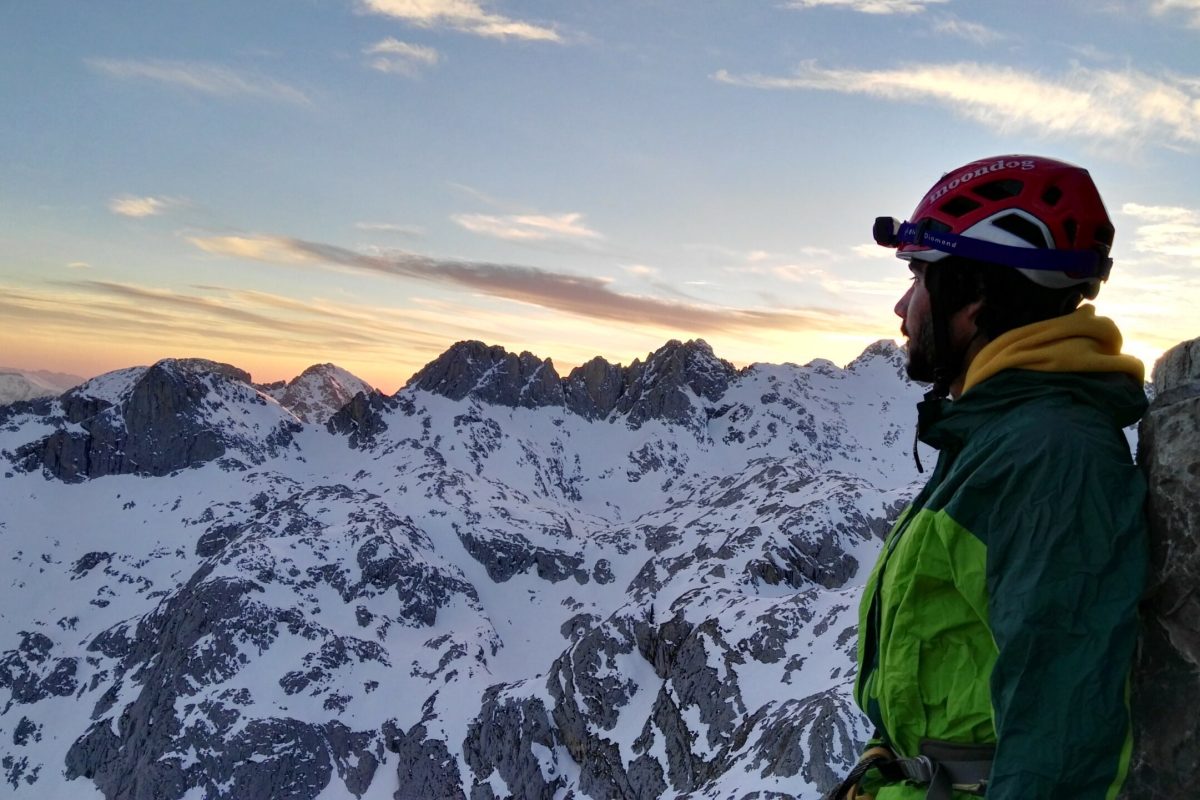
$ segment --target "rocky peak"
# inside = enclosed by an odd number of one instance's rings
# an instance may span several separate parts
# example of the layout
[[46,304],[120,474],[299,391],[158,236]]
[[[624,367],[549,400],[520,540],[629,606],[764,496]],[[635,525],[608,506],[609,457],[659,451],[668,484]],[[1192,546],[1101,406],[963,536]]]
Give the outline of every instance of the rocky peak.
[[526,351],[517,355],[500,346],[489,346],[479,341],[458,342],[412,377],[404,387],[422,390],[457,400],[469,397],[495,405],[530,408],[565,404],[562,382],[549,359],[544,360]]
[[405,388],[423,390],[457,400],[469,397],[488,403],[513,407],[566,406],[567,410],[590,419],[606,419],[615,410],[635,427],[650,419],[662,419],[692,426],[696,419],[692,396],[714,402],[722,396],[738,373],[732,364],[716,357],[704,340],[671,341],[641,360],[636,359],[626,368],[597,356],[560,379],[549,359],[543,360],[525,351],[518,355],[478,341],[458,342],[411,378]]
[[164,370],[177,369],[189,374],[200,375],[211,373],[235,381],[249,385],[252,383],[250,373],[229,364],[200,358],[184,358],[180,359],[166,358],[156,363],[153,368],[160,368]]
[[625,371],[620,364],[612,364],[599,355],[573,370],[564,381],[565,400],[569,410],[590,419],[603,419],[612,411],[625,388]]
[[311,365],[285,386],[269,388],[266,392],[303,421],[322,424],[360,393],[371,394],[375,389],[352,373],[331,363]]
[[881,369],[896,373],[900,378],[905,378],[906,353],[904,347],[889,339],[881,339],[867,346],[862,353],[846,366],[846,370],[857,373],[877,369]]
[[[79,426],[62,428],[16,452],[23,469],[44,468],[49,474],[68,482],[119,474],[162,475],[218,459],[232,446],[253,460],[258,450],[271,450],[289,441],[294,419],[282,417],[278,410],[257,420],[249,405],[266,406],[266,402],[250,385],[249,373],[227,364],[201,359],[164,359],[147,368],[135,368],[102,375],[64,394],[59,401],[64,415],[52,421]],[[231,413],[233,406],[243,406],[238,414]]]
[[694,410],[691,395],[714,402],[723,395],[737,374],[736,368],[730,363],[716,357],[711,348],[705,341],[698,339],[683,343],[673,339],[647,357],[645,363],[635,360],[626,371],[626,390],[617,404],[617,409],[628,416],[630,424],[636,427],[650,419],[659,419],[686,424],[692,422]]

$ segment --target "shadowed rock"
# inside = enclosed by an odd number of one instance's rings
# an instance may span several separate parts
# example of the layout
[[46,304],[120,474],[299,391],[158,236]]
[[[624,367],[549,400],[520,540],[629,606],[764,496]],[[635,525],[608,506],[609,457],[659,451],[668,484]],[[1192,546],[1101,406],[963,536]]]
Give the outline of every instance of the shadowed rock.
[[[232,402],[265,405],[266,401],[249,388],[250,374],[231,366],[199,359],[165,359],[146,369],[115,405],[110,399],[89,396],[87,384],[64,394],[60,399],[65,421],[79,427],[63,428],[16,451],[17,460],[27,470],[42,468],[55,477],[70,483],[110,475],[130,474],[160,476],[222,458],[229,448],[239,448],[252,460],[261,460],[261,451],[273,451],[289,442],[294,428],[284,424],[264,436],[264,441],[253,442],[213,421],[213,411]],[[233,387],[242,386],[241,397]]]
[[1200,338],[1176,346],[1162,357],[1154,369],[1155,398],[1139,429],[1139,461],[1147,476],[1149,492],[1147,506],[1151,545],[1150,585],[1142,607],[1144,630],[1134,675],[1133,702],[1135,745],[1131,774],[1122,795],[1131,800],[1164,800],[1190,795],[1200,779],[1200,719],[1194,711],[1200,706],[1200,600],[1194,590],[1200,582]]
[[561,381],[551,361],[541,359],[526,351],[516,355],[499,346],[488,346],[478,341],[458,342],[411,378],[405,388],[413,388],[442,395],[458,401],[469,396],[494,405],[530,408],[565,405]]

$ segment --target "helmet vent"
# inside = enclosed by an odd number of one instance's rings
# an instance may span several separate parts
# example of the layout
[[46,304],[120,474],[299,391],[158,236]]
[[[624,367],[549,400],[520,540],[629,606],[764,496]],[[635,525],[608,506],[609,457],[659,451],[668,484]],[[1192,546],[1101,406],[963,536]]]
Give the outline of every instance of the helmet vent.
[[1024,240],[1034,247],[1047,248],[1052,247],[1051,243],[1047,242],[1045,234],[1037,225],[1024,217],[1017,214],[1009,214],[992,221],[993,225]]
[[1064,230],[1066,234],[1068,244],[1073,246],[1075,244],[1078,231],[1078,225],[1075,219],[1069,218],[1063,221]]
[[989,200],[996,201],[1018,196],[1021,192],[1024,185],[1022,181],[1011,179],[1007,179],[989,182],[973,188],[974,193]]
[[1050,186],[1042,195],[1042,200],[1049,206],[1053,206],[1057,204],[1062,197],[1062,191],[1058,187]]
[[940,207],[941,211],[949,215],[957,218],[977,209],[980,208],[981,204],[969,198],[961,196],[957,196],[947,202]]

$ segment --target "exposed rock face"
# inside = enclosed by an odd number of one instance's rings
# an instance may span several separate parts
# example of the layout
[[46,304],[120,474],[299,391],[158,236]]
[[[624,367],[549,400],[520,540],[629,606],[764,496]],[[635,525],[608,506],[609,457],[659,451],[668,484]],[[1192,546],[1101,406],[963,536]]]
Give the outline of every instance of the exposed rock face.
[[1169,350],[1154,367],[1155,398],[1139,429],[1139,460],[1149,480],[1148,513],[1151,537],[1151,582],[1143,607],[1144,631],[1134,676],[1133,705],[1135,725],[1134,763],[1123,795],[1131,800],[1166,800],[1192,794],[1200,780],[1200,679],[1200,601],[1195,592],[1200,582],[1200,339],[1194,339]]
[[222,407],[231,402],[266,403],[249,385],[250,375],[234,367],[200,359],[166,359],[135,375],[126,375],[133,385],[117,398],[98,395],[92,381],[66,393],[59,399],[64,425],[45,438],[22,448],[15,453],[25,470],[42,468],[61,480],[73,482],[110,475],[130,474],[158,476],[219,459],[232,447],[252,461],[261,461],[265,454],[287,444],[296,427],[281,419],[263,420],[271,425],[266,429],[255,421],[238,420],[236,425],[225,425],[217,418]]
[[412,403],[405,398],[389,398],[376,391],[368,393],[358,393],[338,411],[330,416],[326,423],[326,428],[332,433],[346,435],[352,448],[367,447],[378,436],[387,430],[386,413],[402,406],[407,414],[412,414]]
[[489,347],[478,341],[460,342],[415,375],[405,387],[428,391],[458,400],[470,397],[489,404],[516,407],[560,406],[587,419],[607,419],[614,411],[635,428],[654,418],[698,430],[705,424],[705,412],[692,401],[693,397],[713,402],[720,399],[738,373],[731,363],[718,359],[704,340],[694,340],[684,343],[673,339],[642,362],[636,359],[627,367],[612,364],[598,357],[573,370],[564,380],[559,378],[551,363],[526,352],[517,356],[498,346]]
[[636,427],[651,419],[660,419],[694,428],[703,425],[704,421],[697,413],[704,414],[691,401],[691,395],[715,402],[722,397],[737,372],[733,365],[716,357],[708,344],[701,339],[684,343],[672,340],[650,356],[644,364],[635,360],[628,369],[626,379],[627,388],[617,403],[616,411],[626,415],[631,426]]
[[564,390],[567,407],[570,411],[590,419],[604,419],[615,408],[618,399],[625,389],[625,370],[619,365],[612,364],[598,356],[571,371],[564,383]]
[[469,396],[494,405],[531,408],[563,405],[564,399],[561,381],[550,360],[543,360],[527,352],[516,355],[499,346],[488,346],[478,341],[464,341],[456,344],[412,377],[405,388],[416,388],[459,400]]

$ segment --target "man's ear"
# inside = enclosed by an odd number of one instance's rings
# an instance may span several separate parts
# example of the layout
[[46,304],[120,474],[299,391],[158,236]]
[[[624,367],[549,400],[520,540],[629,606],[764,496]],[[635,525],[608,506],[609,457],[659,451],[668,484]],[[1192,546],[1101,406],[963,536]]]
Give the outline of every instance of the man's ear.
[[977,337],[983,334],[977,327],[977,318],[984,305],[984,300],[980,298],[965,305],[956,312],[952,320],[952,325],[961,333],[973,341]]

